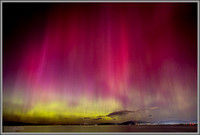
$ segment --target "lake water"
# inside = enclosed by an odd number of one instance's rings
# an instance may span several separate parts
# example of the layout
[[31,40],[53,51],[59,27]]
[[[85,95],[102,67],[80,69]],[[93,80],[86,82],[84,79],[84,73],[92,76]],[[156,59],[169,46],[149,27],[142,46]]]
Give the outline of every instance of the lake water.
[[41,126],[4,126],[3,128],[3,132],[197,132],[197,125],[192,126],[186,125],[144,125],[140,126],[132,125],[97,125],[99,126],[91,125],[70,125],[72,126],[66,125],[68,126],[60,125],[51,126],[53,125],[43,125]]

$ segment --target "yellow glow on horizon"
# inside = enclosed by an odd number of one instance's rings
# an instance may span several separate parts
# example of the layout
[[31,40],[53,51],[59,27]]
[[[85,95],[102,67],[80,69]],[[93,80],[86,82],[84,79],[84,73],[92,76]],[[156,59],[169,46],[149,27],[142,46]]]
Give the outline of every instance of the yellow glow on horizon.
[[[80,100],[79,98],[79,103],[75,105],[71,105],[66,102],[57,101],[45,102],[41,102],[41,100],[28,107],[28,110],[25,106],[23,107],[27,110],[19,109],[17,106],[9,110],[10,107],[7,106],[4,111],[8,114],[14,114],[18,115],[22,119],[26,120],[30,118],[30,119],[39,118],[45,118],[53,120],[57,120],[63,118],[78,118],[91,117],[89,118],[94,119],[100,116],[105,116],[112,112],[121,109],[121,105],[117,100],[108,98],[104,99],[97,98],[94,103],[94,99],[90,99],[85,96],[83,96]],[[106,120],[110,120],[113,118],[108,117],[104,117],[101,119]]]

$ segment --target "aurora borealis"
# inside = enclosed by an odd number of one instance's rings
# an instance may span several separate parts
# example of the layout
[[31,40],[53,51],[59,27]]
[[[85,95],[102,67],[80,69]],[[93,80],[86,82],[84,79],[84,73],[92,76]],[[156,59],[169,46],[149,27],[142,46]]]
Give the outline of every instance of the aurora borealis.
[[[188,121],[197,120],[197,3],[51,3],[19,4],[4,3],[3,16],[3,120],[32,123],[52,123],[56,124],[69,123],[88,123],[121,122],[129,120],[156,121],[169,120],[181,120]],[[16,13],[11,13],[10,9],[16,9]]]

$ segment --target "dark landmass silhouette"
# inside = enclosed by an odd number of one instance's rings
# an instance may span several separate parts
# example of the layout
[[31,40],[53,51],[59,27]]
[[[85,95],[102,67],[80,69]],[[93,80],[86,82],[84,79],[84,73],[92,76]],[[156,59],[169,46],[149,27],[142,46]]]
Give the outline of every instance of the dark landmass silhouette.
[[93,123],[89,123],[85,124],[86,123],[80,124],[61,124],[47,123],[43,124],[45,123],[29,123],[21,122],[7,121],[3,121],[3,126],[22,126],[37,125],[135,125],[142,124],[146,125],[144,124],[153,125],[176,125],[191,124],[191,123],[196,126],[197,122],[196,120],[190,121],[174,120],[169,120],[165,121],[155,122],[139,121],[127,121],[120,123],[95,123],[97,124]]

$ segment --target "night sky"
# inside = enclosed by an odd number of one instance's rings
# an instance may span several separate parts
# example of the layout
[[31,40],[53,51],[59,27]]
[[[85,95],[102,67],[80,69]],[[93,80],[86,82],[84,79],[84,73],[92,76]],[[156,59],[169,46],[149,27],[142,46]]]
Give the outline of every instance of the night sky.
[[121,122],[129,120],[155,121],[172,120],[181,120],[188,121],[197,120],[197,3],[58,3],[54,4],[34,3],[25,4],[21,3],[3,3],[3,121],[10,121],[36,123],[52,123],[56,124],[69,123],[88,123]]

